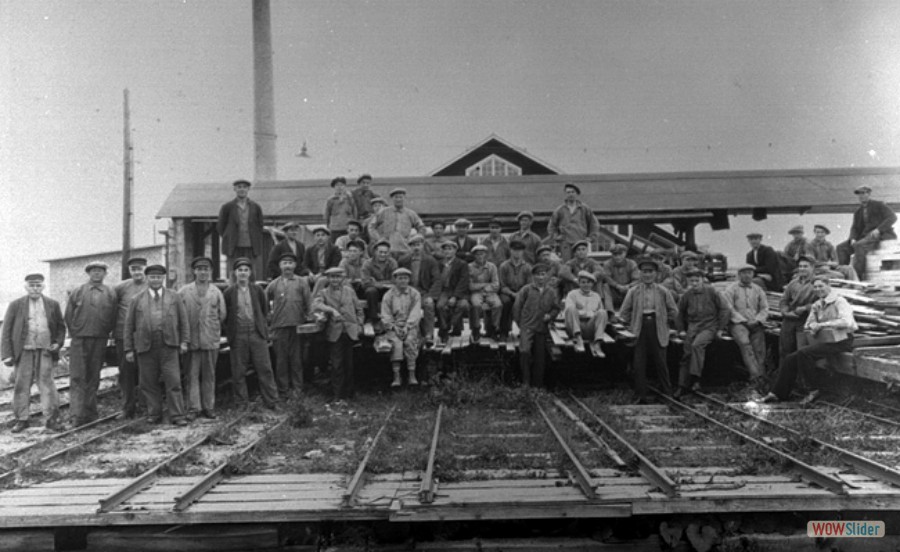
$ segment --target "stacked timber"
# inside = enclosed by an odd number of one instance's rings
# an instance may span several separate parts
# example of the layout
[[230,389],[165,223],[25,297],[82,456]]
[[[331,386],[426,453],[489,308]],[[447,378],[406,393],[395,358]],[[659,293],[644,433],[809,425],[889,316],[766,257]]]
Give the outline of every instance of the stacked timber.
[[869,253],[866,257],[866,276],[869,281],[875,284],[900,288],[900,240],[888,240],[880,243],[878,249]]

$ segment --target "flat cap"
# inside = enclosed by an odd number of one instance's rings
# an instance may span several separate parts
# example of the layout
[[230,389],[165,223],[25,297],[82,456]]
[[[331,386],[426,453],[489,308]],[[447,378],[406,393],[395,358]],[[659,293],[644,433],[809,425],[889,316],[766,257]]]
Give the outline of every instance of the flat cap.
[[564,185],[564,189],[569,189],[569,188],[573,189],[579,196],[581,193],[581,191],[579,187],[573,183],[569,182],[571,183],[567,183]]
[[28,282],[43,282],[45,279],[44,275],[39,273],[33,273],[25,276],[25,281]]
[[858,187],[854,190],[854,194],[871,193],[872,191],[873,190],[869,187],[864,185]]
[[537,248],[537,249],[535,253],[536,256],[540,256],[543,252],[553,252],[553,248],[548,245],[542,245]]
[[348,248],[352,246],[357,248],[361,251],[364,251],[366,248],[366,243],[358,238],[354,240],[350,240],[345,244],[345,248]]
[[327,276],[344,276],[345,272],[343,268],[339,267],[333,267],[326,270],[325,270],[324,274]]
[[591,280],[591,281],[596,283],[597,279],[595,275],[592,273],[588,271],[583,270],[578,272],[577,277],[579,280],[583,278],[585,278]]
[[375,196],[370,199],[370,204],[372,205],[379,204],[387,205],[387,201],[381,196]]
[[803,225],[797,225],[793,227],[787,232],[790,234],[801,234],[805,232]]
[[684,276],[687,277],[702,277],[703,273],[700,269],[696,268],[694,268],[684,271]]
[[625,245],[616,243],[610,247],[610,252],[614,254],[617,253],[626,253],[628,248]]
[[357,220],[353,219],[348,221],[347,222],[347,226],[354,226],[358,228],[360,230],[362,230],[362,223]]
[[213,262],[211,258],[203,256],[199,256],[192,259],[190,264],[191,268],[195,268],[198,264],[207,264],[210,268],[213,266]]
[[155,274],[164,275],[168,273],[167,268],[159,264],[154,264],[147,267],[145,271],[146,275],[151,275]]
[[817,260],[813,257],[808,255],[802,255],[798,257],[798,262],[803,261],[805,261],[811,264],[811,265],[815,265],[816,261]]
[[479,252],[485,252],[485,254],[488,250],[486,246],[480,244],[475,246],[471,249],[472,254]]
[[346,185],[346,178],[342,176],[338,176],[338,177],[333,178],[330,183],[330,186],[333,188],[336,184],[341,183]]
[[281,254],[278,260],[280,262],[286,259],[292,260],[296,263],[297,262],[297,258],[295,254],[292,252],[288,251]]
[[763,236],[761,233],[757,232],[751,232],[746,235],[746,238],[751,239],[758,238],[762,238]]
[[425,239],[425,237],[421,234],[417,233],[412,235],[407,239],[407,244],[410,245],[417,243],[422,242],[424,243]]
[[399,267],[392,272],[392,276],[395,277],[402,275],[410,276],[411,278],[412,272],[408,269],[403,267]]
[[509,246],[511,250],[522,250],[526,249],[526,247],[525,243],[520,240],[514,240],[510,242]]
[[89,272],[95,268],[99,268],[104,270],[108,270],[108,266],[107,263],[100,261],[90,261],[85,267],[85,272]]
[[283,231],[287,231],[291,229],[299,227],[300,225],[298,222],[294,221],[290,221],[286,223],[281,227],[282,232]]
[[576,242],[571,246],[571,250],[574,251],[580,246],[584,246],[590,249],[590,243],[586,240],[580,240]]
[[488,227],[495,226],[502,227],[502,222],[497,218],[492,218],[488,223]]
[[638,269],[642,269],[646,266],[648,266],[657,272],[659,269],[659,263],[655,260],[651,258],[647,257],[643,257],[637,260]]
[[242,266],[249,266],[252,270],[253,265],[249,258],[243,257],[239,257],[234,260],[232,264],[232,269],[235,270]]
[[830,233],[830,229],[824,225],[820,224],[816,224],[815,226],[814,224],[814,231],[820,229],[825,232],[826,235]]
[[373,249],[376,249],[382,246],[386,246],[389,250],[391,248],[391,244],[389,240],[383,238],[379,240],[373,245]]
[[314,229],[313,232],[314,235],[321,232],[326,234],[330,236],[331,235],[331,231],[325,226],[319,226]]
[[544,273],[548,272],[551,268],[546,264],[542,263],[538,263],[531,267],[531,274]]
[[365,174],[360,175],[357,180],[357,184],[359,184],[363,181],[366,180],[372,181],[373,179],[371,175],[367,173],[363,173]]
[[132,257],[126,261],[126,266],[138,265],[141,266],[146,266],[148,263],[147,259],[142,257]]
[[441,243],[441,248],[444,249],[451,248],[456,249],[460,248],[457,242],[452,240],[448,240]]
[[458,228],[461,227],[470,227],[472,223],[468,220],[464,218],[460,218],[455,221],[454,221],[453,225]]
[[525,218],[525,217],[533,219],[534,217],[533,213],[530,211],[522,211],[516,216],[516,220],[520,220],[521,218]]
[[740,266],[739,266],[737,270],[738,273],[746,271],[756,272],[756,268],[754,265],[748,264],[744,264]]
[[233,187],[241,185],[246,185],[247,187],[251,187],[252,185],[250,181],[243,179],[239,179],[234,181],[232,185]]
[[697,259],[698,257],[696,253],[692,251],[685,251],[680,254],[681,259]]
[[398,194],[407,194],[407,190],[406,189],[401,187],[396,187],[398,188],[394,188],[389,192],[389,196],[392,197]]

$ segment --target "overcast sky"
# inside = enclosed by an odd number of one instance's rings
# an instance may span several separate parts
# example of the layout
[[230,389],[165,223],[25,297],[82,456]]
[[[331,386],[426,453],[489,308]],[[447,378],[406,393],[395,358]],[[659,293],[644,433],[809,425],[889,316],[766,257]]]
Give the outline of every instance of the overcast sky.
[[[272,1],[279,178],[325,178],[369,172],[392,176],[425,175],[493,132],[569,173],[797,168],[900,165],[900,2],[892,1],[512,1]],[[253,175],[251,1],[0,0],[0,206],[0,291],[19,294],[23,272],[46,269],[39,259],[117,249],[121,245],[122,89],[130,88],[135,162],[136,245],[150,244],[167,222],[153,219],[172,186],[180,182],[227,181]],[[294,157],[305,139],[312,159]]]

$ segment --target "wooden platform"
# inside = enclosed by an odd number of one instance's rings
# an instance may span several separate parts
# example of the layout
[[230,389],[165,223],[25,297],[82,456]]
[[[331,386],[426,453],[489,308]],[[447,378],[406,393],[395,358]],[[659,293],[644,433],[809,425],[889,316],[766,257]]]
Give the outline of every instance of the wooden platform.
[[592,470],[592,483],[598,498],[588,500],[565,474],[542,472],[540,478],[478,480],[439,484],[433,504],[422,504],[418,499],[420,473],[390,474],[371,477],[360,492],[358,506],[343,508],[341,499],[350,476],[338,474],[252,475],[230,478],[181,514],[173,511],[174,497],[196,481],[193,477],[164,478],[109,514],[97,514],[98,500],[126,482],[120,479],[66,480],[0,492],[0,529],[75,526],[174,525],[372,520],[407,522],[549,518],[622,518],[650,514],[691,513],[900,510],[900,490],[863,476],[840,475],[836,469],[824,468],[846,479],[852,487],[847,495],[838,495],[782,475],[758,476],[733,476],[728,469],[693,469],[669,470],[679,481],[679,497],[668,498],[641,478],[612,469]]

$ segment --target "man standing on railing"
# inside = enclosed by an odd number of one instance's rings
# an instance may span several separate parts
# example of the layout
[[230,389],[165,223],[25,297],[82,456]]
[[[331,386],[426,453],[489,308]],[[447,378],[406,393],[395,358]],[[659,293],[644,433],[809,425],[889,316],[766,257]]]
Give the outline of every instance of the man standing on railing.
[[871,188],[867,186],[860,186],[854,192],[860,201],[860,206],[854,214],[849,239],[837,246],[840,265],[850,264],[850,255],[853,254],[852,265],[860,279],[865,279],[866,269],[866,254],[878,248],[881,241],[898,239],[893,229],[893,224],[897,221],[897,216],[889,206],[883,202],[871,199]]
[[131,278],[120,283],[114,289],[118,304],[116,325],[114,333],[118,360],[118,381],[123,399],[123,413],[125,418],[130,419],[135,418],[138,403],[144,403],[139,394],[139,373],[136,364],[127,360],[125,354],[123,330],[129,306],[134,297],[147,288],[147,284],[144,272],[148,261],[143,258],[132,258],[127,261],[127,265]]
[[7,366],[14,367],[14,380],[13,413],[16,420],[12,433],[19,433],[29,426],[30,412],[29,408],[32,382],[37,380],[46,428],[52,431],[61,431],[63,427],[59,419],[59,400],[53,376],[53,369],[59,357],[59,352],[64,343],[66,330],[59,303],[43,295],[44,276],[40,274],[30,274],[25,277],[27,295],[10,303],[3,319],[2,330],[2,362]]

